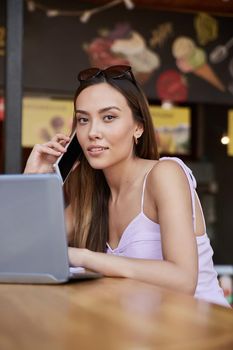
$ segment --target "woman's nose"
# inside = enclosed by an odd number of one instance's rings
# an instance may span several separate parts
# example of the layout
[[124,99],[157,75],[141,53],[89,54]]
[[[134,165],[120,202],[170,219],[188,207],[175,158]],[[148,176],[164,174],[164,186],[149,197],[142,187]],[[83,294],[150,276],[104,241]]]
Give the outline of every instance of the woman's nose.
[[98,139],[102,137],[102,134],[99,126],[97,122],[92,122],[90,126],[89,133],[88,135],[90,139]]

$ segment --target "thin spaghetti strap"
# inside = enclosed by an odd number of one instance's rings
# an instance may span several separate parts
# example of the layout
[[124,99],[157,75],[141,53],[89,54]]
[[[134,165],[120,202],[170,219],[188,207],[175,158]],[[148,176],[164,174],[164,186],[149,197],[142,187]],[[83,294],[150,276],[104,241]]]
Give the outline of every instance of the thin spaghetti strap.
[[141,212],[143,212],[144,202],[144,196],[146,184],[147,178],[149,174],[153,168],[155,164],[154,164],[151,169],[147,172],[144,178],[142,191],[141,204]]
[[180,159],[176,157],[163,157],[159,159],[162,160],[171,160],[175,161],[181,166],[187,177],[190,189],[191,195],[192,207],[192,211],[193,223],[194,231],[196,231],[196,219],[195,200],[195,190],[197,185],[196,180],[192,173],[191,169],[186,166],[184,162]]

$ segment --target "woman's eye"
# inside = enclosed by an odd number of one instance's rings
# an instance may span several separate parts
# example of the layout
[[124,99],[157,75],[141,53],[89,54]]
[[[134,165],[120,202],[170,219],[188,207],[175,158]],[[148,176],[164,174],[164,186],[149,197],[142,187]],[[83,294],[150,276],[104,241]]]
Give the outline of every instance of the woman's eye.
[[111,115],[108,115],[104,116],[103,120],[104,118],[104,121],[109,122],[116,118],[116,117]]
[[79,124],[86,124],[88,122],[88,118],[82,117],[77,117],[77,120]]

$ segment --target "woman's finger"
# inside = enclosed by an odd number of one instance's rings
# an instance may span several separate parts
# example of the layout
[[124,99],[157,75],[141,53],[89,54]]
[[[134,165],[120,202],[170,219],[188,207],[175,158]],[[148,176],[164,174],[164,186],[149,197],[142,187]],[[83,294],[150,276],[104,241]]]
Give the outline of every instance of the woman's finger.
[[38,153],[43,154],[47,154],[52,155],[57,157],[61,155],[62,153],[61,151],[57,150],[42,144],[43,145],[40,144],[36,145],[35,144],[35,149]]
[[55,135],[54,135],[52,139],[50,140],[52,141],[59,142],[63,141],[68,142],[70,139],[71,138],[63,134],[59,133]]
[[60,143],[55,141],[50,141],[44,144],[43,145],[51,148],[64,153],[66,150],[64,146]]

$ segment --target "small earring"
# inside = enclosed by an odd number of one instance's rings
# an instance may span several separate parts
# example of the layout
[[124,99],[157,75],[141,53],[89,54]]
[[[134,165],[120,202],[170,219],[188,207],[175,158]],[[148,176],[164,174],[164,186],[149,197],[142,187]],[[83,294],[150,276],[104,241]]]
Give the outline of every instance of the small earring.
[[134,137],[134,141],[137,146],[138,143],[138,139],[135,135]]

